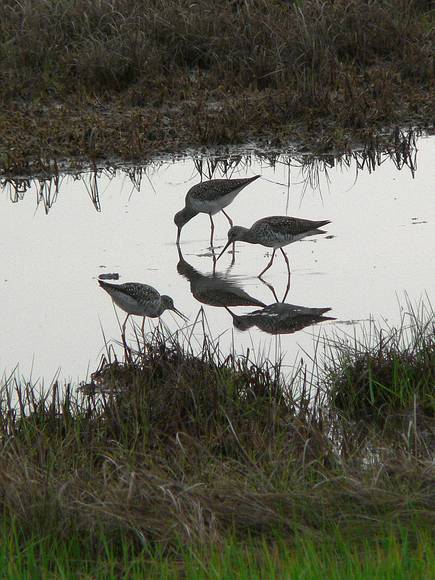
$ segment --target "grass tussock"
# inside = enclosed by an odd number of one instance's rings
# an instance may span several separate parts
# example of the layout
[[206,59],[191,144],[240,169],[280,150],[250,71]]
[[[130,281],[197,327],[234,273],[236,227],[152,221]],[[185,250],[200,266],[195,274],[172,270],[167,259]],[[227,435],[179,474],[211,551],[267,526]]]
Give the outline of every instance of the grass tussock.
[[[284,378],[279,364],[253,362],[249,357],[221,356],[215,344],[205,340],[198,354],[182,335],[169,335],[159,329],[134,348],[127,348],[125,360],[117,360],[110,349],[89,383],[78,390],[53,386],[44,393],[34,385],[8,381],[0,391],[0,507],[4,520],[16,530],[16,541],[23,545],[36,536],[55,538],[64,546],[82,545],[91,558],[99,558],[106,549],[120,565],[127,552],[132,560],[148,549],[149,553],[188,559],[186,551],[208,550],[211,544],[228,547],[229,538],[273,546],[278,538],[295,548],[302,540],[313,546],[338,533],[361,548],[367,538],[374,542],[405,533],[412,545],[418,544],[416,530],[423,534],[435,524],[433,452],[434,444],[433,392],[424,387],[429,367],[420,364],[405,380],[414,382],[414,396],[396,396],[394,405],[379,404],[378,413],[387,418],[399,408],[404,412],[417,406],[422,410],[387,429],[368,412],[364,396],[343,404],[337,394],[351,388],[358,394],[362,381],[342,383],[338,372],[336,385],[329,390],[312,381],[302,365],[291,378]],[[420,348],[427,346],[432,354],[427,322],[415,321]],[[388,382],[384,390],[401,389],[402,384]],[[409,353],[405,349],[402,365],[409,367]]]
[[[330,397],[334,406],[349,417],[359,419],[367,416],[385,418],[395,414],[413,411],[435,417],[435,330],[433,312],[430,308],[425,313],[412,310],[405,315],[401,326],[386,331],[374,324],[370,327],[370,335],[366,334],[363,338],[350,341],[346,338],[340,338],[333,346],[332,354],[329,361],[325,379],[330,388]],[[425,325],[417,324],[423,317],[426,321]]]
[[[431,122],[432,116],[434,17],[430,2],[411,0],[368,2],[364,0],[349,0],[288,2],[281,0],[217,1],[143,0],[76,0],[20,2],[6,0],[0,4],[0,99],[8,115],[2,114],[3,135],[0,152],[6,165],[19,158],[77,156],[100,158],[114,155],[129,159],[156,152],[179,150],[189,146],[220,145],[262,138],[281,144],[301,136],[301,128],[323,147],[346,146],[352,137],[383,126],[412,121]],[[26,145],[22,143],[24,134],[32,139]]]

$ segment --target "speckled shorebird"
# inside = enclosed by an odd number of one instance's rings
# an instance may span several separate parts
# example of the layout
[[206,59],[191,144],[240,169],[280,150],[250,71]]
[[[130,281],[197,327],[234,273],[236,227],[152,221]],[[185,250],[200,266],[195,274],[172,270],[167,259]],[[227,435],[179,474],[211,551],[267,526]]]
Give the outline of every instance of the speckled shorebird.
[[230,244],[238,241],[242,241],[254,244],[260,244],[264,246],[273,248],[271,259],[265,268],[258,276],[261,277],[272,265],[276,250],[280,248],[290,272],[290,268],[288,258],[282,248],[287,245],[306,237],[318,234],[327,233],[319,228],[331,222],[328,220],[315,221],[292,217],[284,216],[269,216],[261,219],[255,222],[249,229],[241,226],[232,226],[228,232],[228,242],[220,254],[217,259],[221,257]]
[[199,183],[193,186],[186,195],[185,202],[185,207],[174,216],[174,221],[178,229],[177,238],[177,245],[179,242],[182,228],[191,219],[199,213],[206,213],[210,216],[211,230],[210,245],[213,246],[214,224],[212,216],[220,211],[225,215],[229,222],[231,227],[234,226],[232,220],[224,210],[224,208],[234,201],[235,198],[242,189],[261,176],[257,175],[253,177],[237,179],[215,179]]
[[236,281],[226,278],[220,274],[205,275],[198,271],[185,260],[181,252],[180,246],[178,246],[179,260],[177,267],[178,272],[190,282],[190,286],[191,292],[195,299],[204,304],[217,307],[253,306],[264,307],[264,303],[254,298],[237,285]]
[[160,317],[165,310],[169,310],[173,311],[186,321],[185,316],[175,308],[172,298],[166,295],[162,295],[154,288],[148,285],[140,283],[134,283],[114,284],[103,281],[99,279],[98,283],[111,297],[115,304],[127,313],[123,326],[123,336],[125,333],[125,326],[130,315],[134,315],[143,317],[142,331],[146,316],[153,318]]
[[257,310],[245,315],[236,315],[227,308],[233,319],[234,326],[240,330],[245,331],[253,326],[257,326],[261,330],[270,334],[290,334],[310,325],[329,320],[334,320],[334,318],[322,315],[331,310],[330,308],[311,308],[285,303],[274,303],[260,310]]

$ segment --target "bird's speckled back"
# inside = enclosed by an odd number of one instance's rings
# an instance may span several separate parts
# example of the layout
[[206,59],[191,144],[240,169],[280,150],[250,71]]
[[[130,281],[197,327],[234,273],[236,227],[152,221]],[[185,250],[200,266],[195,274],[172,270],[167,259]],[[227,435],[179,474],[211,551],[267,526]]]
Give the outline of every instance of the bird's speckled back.
[[232,179],[215,179],[207,181],[204,181],[193,186],[187,193],[186,199],[196,199],[204,201],[213,201],[245,186],[257,179],[259,175],[250,178]]

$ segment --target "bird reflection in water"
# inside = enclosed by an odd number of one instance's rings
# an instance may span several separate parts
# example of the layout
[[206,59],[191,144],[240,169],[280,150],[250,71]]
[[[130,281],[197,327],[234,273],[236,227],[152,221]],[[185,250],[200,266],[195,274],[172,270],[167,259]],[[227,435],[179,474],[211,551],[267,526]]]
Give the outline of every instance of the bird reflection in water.
[[275,287],[269,282],[262,278],[258,278],[264,285],[268,287],[277,303],[284,303],[286,299],[290,289],[291,285],[291,273],[290,269],[288,269],[287,276],[287,281],[285,290],[282,299],[279,299],[276,292]]
[[203,274],[198,271],[185,260],[182,254],[180,246],[178,246],[179,261],[177,265],[177,271],[190,282],[190,286],[191,292],[195,299],[204,304],[217,307],[254,306],[265,307],[264,303],[251,296],[240,287],[234,279],[231,279],[223,274]]
[[308,326],[329,320],[335,320],[335,318],[323,315],[332,308],[311,308],[285,303],[278,302],[244,315],[236,315],[228,308],[226,308],[233,318],[233,325],[239,330],[244,331],[254,326],[267,333],[272,334],[290,334],[303,329]]

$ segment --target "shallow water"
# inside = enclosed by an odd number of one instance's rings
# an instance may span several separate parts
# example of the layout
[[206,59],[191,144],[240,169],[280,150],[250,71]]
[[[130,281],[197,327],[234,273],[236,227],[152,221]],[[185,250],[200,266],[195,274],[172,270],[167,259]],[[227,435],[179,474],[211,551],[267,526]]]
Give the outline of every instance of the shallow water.
[[[349,333],[370,317],[393,324],[400,319],[399,301],[404,307],[406,292],[411,301],[417,301],[426,293],[433,298],[434,282],[433,252],[435,237],[434,223],[435,137],[418,139],[416,159],[399,169],[397,159],[381,155],[374,167],[357,168],[362,160],[357,157],[329,168],[330,158],[300,167],[299,161],[278,158],[271,164],[252,155],[229,169],[227,177],[245,177],[260,173],[263,177],[244,189],[227,210],[235,224],[248,226],[266,215],[291,215],[312,219],[331,219],[326,235],[298,242],[286,247],[292,270],[290,290],[285,302],[312,307],[331,307],[329,315],[337,318],[290,334],[272,336],[254,327],[244,332],[234,330],[230,314],[223,308],[202,304],[195,297],[203,275],[211,275],[213,264],[209,249],[209,218],[200,214],[184,227],[181,238],[182,262],[176,248],[173,216],[182,206],[188,188],[199,181],[198,162],[192,159],[159,163],[145,170],[90,173],[77,178],[70,175],[61,176],[57,183],[34,180],[19,183],[22,191],[17,191],[16,184],[4,183],[0,206],[1,247],[0,301],[2,312],[0,331],[0,370],[9,373],[18,365],[21,376],[51,380],[59,369],[61,378],[79,381],[96,368],[103,346],[103,331],[107,340],[120,338],[118,321],[109,296],[97,286],[98,274],[119,272],[119,282],[134,281],[148,283],[174,298],[175,306],[193,320],[203,305],[212,336],[220,336],[221,349],[229,349],[233,341],[237,353],[249,347],[273,357],[283,351],[290,366],[303,351],[313,352],[313,336],[345,330]],[[266,248],[239,243],[233,268],[229,269],[232,254],[225,254],[217,264],[217,272],[227,281],[244,289],[249,295],[268,304],[276,301],[270,289],[256,277],[269,259]],[[286,288],[287,275],[284,260],[278,253],[273,266],[265,276],[280,300]],[[222,214],[215,217],[217,246],[224,246],[228,223]],[[202,165],[214,178],[222,176],[223,163],[212,172],[214,160]],[[162,317],[171,329],[177,327],[169,312]],[[233,311],[242,314],[254,308],[236,306]]]

